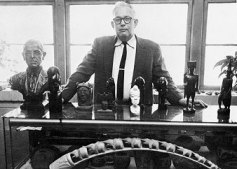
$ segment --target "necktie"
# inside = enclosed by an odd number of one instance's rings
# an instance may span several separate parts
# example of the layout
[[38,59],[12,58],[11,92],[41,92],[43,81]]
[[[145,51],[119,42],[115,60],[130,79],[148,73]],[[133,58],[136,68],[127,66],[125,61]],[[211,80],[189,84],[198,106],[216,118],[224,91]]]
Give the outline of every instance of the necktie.
[[122,42],[124,46],[121,60],[120,64],[118,77],[117,84],[117,96],[118,100],[122,100],[123,98],[124,82],[124,70],[125,64],[127,53],[127,42]]

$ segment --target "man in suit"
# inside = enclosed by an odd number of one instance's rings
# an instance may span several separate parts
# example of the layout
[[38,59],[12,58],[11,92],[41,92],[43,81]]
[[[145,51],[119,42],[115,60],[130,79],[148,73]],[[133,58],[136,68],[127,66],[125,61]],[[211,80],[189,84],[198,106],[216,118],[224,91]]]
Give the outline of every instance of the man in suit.
[[[111,77],[113,77],[115,84],[115,98],[126,102],[129,98],[129,91],[133,85],[135,79],[140,76],[145,79],[144,105],[153,105],[153,100],[152,85],[161,77],[165,77],[168,82],[167,100],[173,105],[179,105],[186,106],[186,101],[181,93],[175,85],[166,68],[159,45],[149,40],[140,38],[135,35],[134,30],[139,22],[136,18],[134,10],[130,4],[123,2],[117,2],[113,10],[113,16],[114,18],[111,22],[112,28],[115,30],[116,36],[109,36],[97,38],[95,39],[91,49],[85,57],[81,64],[77,68],[76,72],[71,75],[62,93],[63,101],[69,101],[76,92],[76,84],[79,83],[88,81],[91,75],[95,73],[94,90],[94,100],[96,104],[98,101],[97,94],[106,92],[106,81]],[[152,156],[148,156],[144,153],[140,154],[137,154],[135,159],[140,158],[150,160]],[[123,90],[119,92],[119,81],[121,71],[123,74]],[[195,104],[203,107],[207,106],[202,100],[195,100]],[[142,165],[148,165],[148,161],[136,167],[141,168],[147,167]],[[122,64],[122,60],[127,60]]]
[[[91,75],[95,73],[94,90],[94,99],[97,103],[97,93],[103,93],[106,89],[106,82],[110,77],[114,78],[116,88],[119,72],[119,64],[121,59],[124,46],[122,42],[126,42],[127,54],[128,55],[125,63],[124,72],[124,81],[123,100],[129,99],[129,90],[133,85],[134,79],[140,76],[145,79],[145,94],[144,98],[145,104],[152,104],[153,102],[152,83],[157,81],[158,77],[165,77],[168,81],[168,89],[167,98],[170,103],[174,105],[180,105],[185,106],[186,102],[182,95],[175,85],[166,68],[159,45],[154,42],[135,36],[134,30],[139,22],[136,18],[134,10],[130,4],[123,2],[116,2],[113,12],[114,18],[111,22],[111,24],[116,33],[116,36],[109,36],[97,38],[95,39],[91,49],[85,57],[82,63],[78,67],[75,73],[71,75],[65,88],[63,91],[62,96],[65,101],[70,100],[76,92],[76,83],[86,82],[90,79]],[[207,106],[202,100],[195,100],[195,104],[203,107]],[[117,89],[115,94],[117,97]]]

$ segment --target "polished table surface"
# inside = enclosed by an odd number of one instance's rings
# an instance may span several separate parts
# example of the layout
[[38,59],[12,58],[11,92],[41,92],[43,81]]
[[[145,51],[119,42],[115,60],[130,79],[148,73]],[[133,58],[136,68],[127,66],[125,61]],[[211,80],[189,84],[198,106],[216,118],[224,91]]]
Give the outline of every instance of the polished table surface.
[[[237,136],[237,106],[231,106],[229,115],[218,115],[218,105],[209,105],[208,108],[197,108],[195,113],[183,113],[183,107],[175,106],[170,106],[165,110],[159,110],[157,104],[150,106],[144,106],[139,116],[134,115],[130,112],[129,105],[118,105],[113,111],[109,110],[102,110],[100,105],[94,105],[90,107],[78,107],[76,103],[69,103],[62,106],[62,113],[51,114],[46,106],[44,111],[35,110],[31,111],[22,110],[17,108],[7,113],[3,116],[3,121],[7,120],[10,131],[12,127],[26,126],[26,130],[39,130],[43,131],[42,135],[37,132],[29,137],[31,147],[37,147],[39,142],[43,142],[59,144],[79,144],[83,139],[87,139],[86,141],[102,140],[110,138],[119,138],[134,137],[160,139],[171,142],[183,131],[190,135],[200,136],[199,139],[205,135],[205,144],[207,144],[208,148],[217,147],[212,141],[217,136],[222,138],[227,145],[231,145],[228,141],[230,136]],[[5,136],[5,144],[8,142],[13,143],[12,137],[9,138]],[[13,161],[13,157],[11,154],[11,162]],[[10,159],[6,159],[6,163]],[[70,137],[70,141],[67,137]],[[224,144],[221,141],[220,144]],[[10,152],[12,155],[12,150]]]
[[177,127],[184,128],[189,128],[191,127],[197,129],[206,130],[207,128],[215,130],[229,130],[237,128],[237,106],[231,106],[229,115],[217,115],[218,105],[209,105],[208,108],[197,108],[195,113],[183,113],[183,107],[175,106],[170,106],[165,110],[159,110],[157,103],[152,106],[144,106],[143,110],[138,117],[132,114],[129,109],[129,105],[118,105],[113,111],[109,110],[102,110],[99,105],[94,105],[91,107],[78,107],[76,103],[69,103],[63,105],[63,109],[62,113],[51,114],[47,108],[43,111],[30,111],[22,110],[19,108],[13,110],[4,115],[5,118],[10,118],[11,125],[21,125],[25,124],[33,126],[50,125],[50,124],[55,125],[55,124],[62,125],[71,125],[75,126],[77,125],[91,127],[97,127],[102,125],[103,127],[110,126],[129,126],[138,127],[142,128],[146,126],[150,128],[159,126],[173,128],[177,129]]

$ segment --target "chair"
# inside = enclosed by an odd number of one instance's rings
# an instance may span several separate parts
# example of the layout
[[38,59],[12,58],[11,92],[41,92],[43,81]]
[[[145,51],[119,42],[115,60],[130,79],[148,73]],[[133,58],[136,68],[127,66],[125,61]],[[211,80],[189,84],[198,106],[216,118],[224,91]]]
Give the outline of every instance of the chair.
[[95,157],[101,156],[103,155],[126,151],[151,151],[170,154],[176,156],[184,158],[192,161],[198,164],[204,168],[211,169],[219,169],[219,167],[212,162],[208,160],[204,157],[190,150],[174,144],[163,141],[155,140],[151,139],[129,138],[114,138],[116,139],[111,139],[103,141],[99,141],[95,143],[87,145],[73,151],[62,156],[49,165],[49,169],[70,169],[79,164]]

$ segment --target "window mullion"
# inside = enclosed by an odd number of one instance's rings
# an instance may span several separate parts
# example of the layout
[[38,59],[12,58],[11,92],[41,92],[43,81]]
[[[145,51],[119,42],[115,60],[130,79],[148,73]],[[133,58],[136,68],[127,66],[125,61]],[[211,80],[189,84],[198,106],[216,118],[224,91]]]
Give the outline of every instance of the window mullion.
[[60,70],[62,83],[65,83],[66,81],[66,50],[65,29],[65,5],[64,0],[57,0],[56,2],[55,0],[54,11],[54,31],[55,53],[55,63],[54,61],[55,66],[58,66]]

